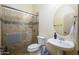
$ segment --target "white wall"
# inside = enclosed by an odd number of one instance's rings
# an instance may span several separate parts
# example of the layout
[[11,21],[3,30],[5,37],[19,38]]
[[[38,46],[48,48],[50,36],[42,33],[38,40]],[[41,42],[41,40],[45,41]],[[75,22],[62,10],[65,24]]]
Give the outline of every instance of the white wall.
[[19,9],[24,11],[29,12],[31,13],[32,11],[32,4],[5,4],[8,6]]
[[53,36],[54,28],[53,27],[53,23],[54,15],[56,11],[61,5],[49,5],[45,4],[47,5],[38,5],[39,7],[39,34],[40,36],[44,36],[48,38]]

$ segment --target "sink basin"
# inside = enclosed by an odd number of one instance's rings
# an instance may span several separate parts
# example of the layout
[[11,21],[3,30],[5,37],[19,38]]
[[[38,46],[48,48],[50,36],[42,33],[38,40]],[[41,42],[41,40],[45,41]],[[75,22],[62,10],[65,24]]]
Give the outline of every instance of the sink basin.
[[51,38],[47,40],[47,44],[48,43],[57,48],[58,49],[65,51],[72,51],[73,50],[75,46],[74,42],[65,40],[64,41],[62,40]]

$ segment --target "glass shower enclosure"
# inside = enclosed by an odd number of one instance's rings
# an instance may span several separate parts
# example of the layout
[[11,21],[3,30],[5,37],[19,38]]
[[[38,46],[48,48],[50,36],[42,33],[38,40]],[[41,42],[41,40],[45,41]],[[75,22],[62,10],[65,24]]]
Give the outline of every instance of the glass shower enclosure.
[[28,54],[27,50],[27,46],[32,43],[36,43],[37,42],[38,28],[38,23],[39,25],[38,20],[38,15],[32,14],[31,13],[16,9],[5,5],[0,5],[0,16],[1,14],[0,21],[0,39],[1,37],[0,41],[1,41],[0,45],[1,45],[0,47],[1,51],[1,55],[2,53],[4,56],[4,54],[19,55],[20,53],[20,55],[24,54]]

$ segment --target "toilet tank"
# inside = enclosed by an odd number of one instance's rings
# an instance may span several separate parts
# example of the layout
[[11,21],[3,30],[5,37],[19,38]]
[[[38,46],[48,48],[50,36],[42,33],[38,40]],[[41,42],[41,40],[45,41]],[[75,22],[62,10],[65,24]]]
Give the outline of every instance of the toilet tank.
[[45,37],[41,36],[37,36],[38,42],[38,44],[43,45],[45,45],[45,41],[46,41]]

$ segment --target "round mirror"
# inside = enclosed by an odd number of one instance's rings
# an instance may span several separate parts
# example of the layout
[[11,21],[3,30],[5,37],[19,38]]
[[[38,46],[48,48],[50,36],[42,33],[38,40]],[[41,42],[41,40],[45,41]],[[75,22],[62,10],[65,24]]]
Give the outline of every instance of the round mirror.
[[73,22],[74,24],[75,17],[74,19],[75,13],[75,11],[72,6],[67,5],[63,5],[65,6],[61,6],[60,9],[59,7],[55,14],[54,19],[54,25],[53,25],[56,32],[61,35],[65,36],[69,34],[70,33],[70,29],[71,29]]

